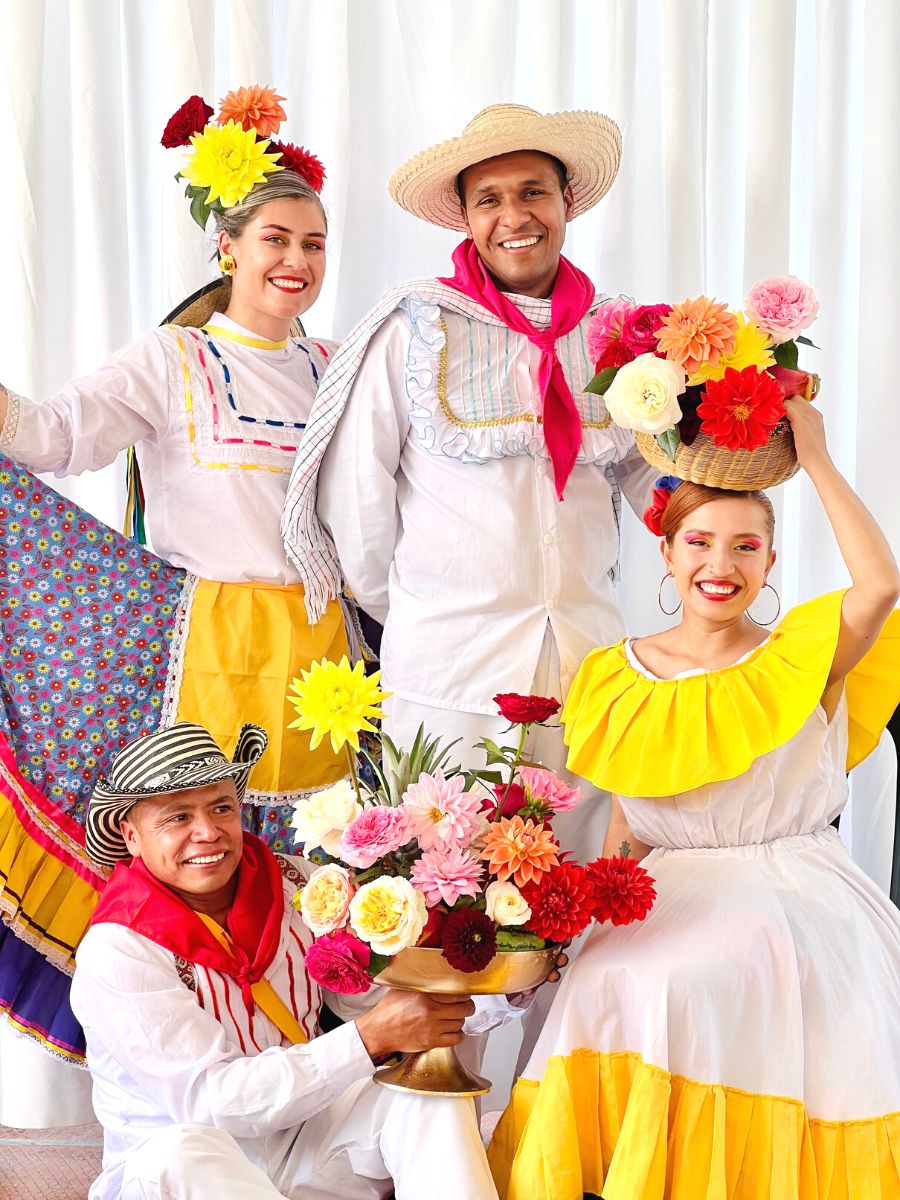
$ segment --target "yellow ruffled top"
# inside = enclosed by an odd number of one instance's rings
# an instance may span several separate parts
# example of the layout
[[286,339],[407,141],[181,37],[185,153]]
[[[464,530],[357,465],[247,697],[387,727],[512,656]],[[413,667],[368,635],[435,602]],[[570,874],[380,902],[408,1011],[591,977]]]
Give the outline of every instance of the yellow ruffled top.
[[[606,790],[625,796],[658,797],[678,794],[708,784],[738,777],[758,758],[795,737],[820,702],[836,650],[844,589],[813,599],[792,609],[761,645],[737,663],[721,669],[670,680],[654,680],[637,671],[628,661],[624,642],[594,650],[583,663],[573,683],[562,716],[570,770]],[[900,698],[900,608],[891,614],[876,642],[845,680],[849,724],[848,771],[873,751]]]

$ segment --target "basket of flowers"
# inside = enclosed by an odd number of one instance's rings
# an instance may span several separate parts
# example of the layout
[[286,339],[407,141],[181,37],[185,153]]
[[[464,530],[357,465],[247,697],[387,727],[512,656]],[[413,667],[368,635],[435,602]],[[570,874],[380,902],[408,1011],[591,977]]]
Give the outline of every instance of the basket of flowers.
[[[310,730],[313,749],[325,735],[348,756],[349,778],[296,804],[293,825],[314,868],[294,902],[316,939],[306,955],[307,970],[316,983],[338,993],[365,993],[374,982],[408,989],[469,995],[523,992],[546,980],[562,946],[596,920],[622,924],[645,917],[656,897],[652,879],[635,861],[617,857],[580,865],[563,853],[551,827],[555,815],[579,804],[581,792],[523,754],[529,729],[554,717],[561,705],[553,698],[507,694],[494,698],[517,743],[510,747],[485,738],[477,745],[485,754],[484,769],[465,772],[450,762],[455,743],[445,746],[420,728],[411,748],[401,749],[371,723],[380,716],[379,672],[366,676],[360,663],[351,669],[345,658],[339,665],[325,660],[304,671],[289,698],[299,714],[294,726]],[[454,1095],[481,1095],[491,1083],[466,1071],[450,1047],[410,1055],[375,1075],[386,1086]],[[356,762],[360,732],[369,734],[362,772]]]
[[814,346],[802,331],[814,322],[819,306],[811,287],[792,276],[768,277],[751,289],[743,311],[734,311],[705,295],[676,304],[635,305],[621,297],[603,304],[588,326],[588,344],[597,372],[586,390],[602,395],[614,422],[634,431],[637,447],[643,457],[664,475],[729,490],[749,490],[781,484],[798,470],[793,439],[782,401],[790,395],[813,400],[819,388],[819,376],[799,369],[799,345]]

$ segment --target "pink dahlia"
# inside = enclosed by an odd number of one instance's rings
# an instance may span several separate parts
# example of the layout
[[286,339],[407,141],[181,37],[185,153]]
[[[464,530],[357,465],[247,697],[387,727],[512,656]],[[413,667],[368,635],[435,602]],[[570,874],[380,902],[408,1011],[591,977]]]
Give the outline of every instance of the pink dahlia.
[[461,774],[447,780],[440,768],[432,775],[422,774],[416,784],[411,784],[404,794],[402,808],[408,819],[408,837],[416,837],[423,850],[467,845],[482,829],[483,823],[480,818],[481,798],[464,790],[465,778]]
[[433,907],[441,902],[452,907],[461,896],[476,897],[482,891],[480,883],[484,870],[482,864],[464,852],[456,845],[446,850],[435,849],[427,851],[413,864],[410,875],[410,881],[416,889],[424,894],[428,907]]
[[571,788],[553,772],[545,768],[527,767],[518,768],[517,778],[529,794],[532,801],[545,805],[555,812],[562,812],[571,810],[581,802],[582,796],[579,788]]
[[404,845],[410,838],[406,814],[401,807],[379,805],[364,810],[345,828],[341,837],[339,856],[345,863],[357,868],[369,868],[384,856]]

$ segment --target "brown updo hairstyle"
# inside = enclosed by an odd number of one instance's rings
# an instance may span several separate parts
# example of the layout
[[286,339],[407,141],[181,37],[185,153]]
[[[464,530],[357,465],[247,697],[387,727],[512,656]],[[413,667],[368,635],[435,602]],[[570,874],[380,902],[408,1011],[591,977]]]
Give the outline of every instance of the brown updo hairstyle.
[[674,491],[660,519],[660,527],[667,542],[670,546],[675,535],[692,512],[709,502],[721,499],[749,499],[758,504],[765,514],[765,522],[770,550],[774,542],[775,524],[775,515],[772,503],[766,493],[758,490],[748,491],[735,491],[701,485],[685,480]]

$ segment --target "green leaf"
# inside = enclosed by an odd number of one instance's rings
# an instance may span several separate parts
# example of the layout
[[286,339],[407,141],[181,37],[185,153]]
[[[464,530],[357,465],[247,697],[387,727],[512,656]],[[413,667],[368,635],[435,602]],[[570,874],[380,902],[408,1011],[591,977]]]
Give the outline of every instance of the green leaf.
[[200,227],[205,230],[210,213],[210,209],[205,202],[202,192],[193,196],[190,207],[191,216]]
[[372,951],[368,968],[368,972],[373,978],[386,969],[392,960],[391,956],[380,954]]
[[586,386],[584,391],[603,396],[606,393],[617,373],[618,368],[614,367],[607,367],[598,372]]
[[677,449],[680,444],[681,439],[677,428],[673,428],[665,431],[656,436],[656,441],[668,458],[674,461]]
[[511,951],[540,950],[546,947],[546,940],[533,933],[513,927],[502,927],[497,929],[496,941],[498,951]]
[[794,340],[798,343],[814,348],[818,349],[819,347],[809,338],[804,335],[800,335]]
[[773,348],[773,352],[777,365],[792,370],[798,370],[798,349],[795,341],[787,341]]

